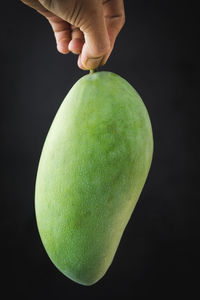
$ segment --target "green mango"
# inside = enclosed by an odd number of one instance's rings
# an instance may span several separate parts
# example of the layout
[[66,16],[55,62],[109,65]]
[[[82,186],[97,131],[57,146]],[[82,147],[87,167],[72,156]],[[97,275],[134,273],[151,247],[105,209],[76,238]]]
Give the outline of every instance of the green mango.
[[114,73],[101,71],[83,76],[72,88],[62,103],[51,126],[44,144],[37,172],[35,196],[36,219],[41,239],[49,257],[58,269],[70,279],[83,285],[92,285],[102,278],[111,264],[123,233],[143,188],[151,165],[153,150],[153,140],[152,129],[147,109],[135,89],[124,79]]

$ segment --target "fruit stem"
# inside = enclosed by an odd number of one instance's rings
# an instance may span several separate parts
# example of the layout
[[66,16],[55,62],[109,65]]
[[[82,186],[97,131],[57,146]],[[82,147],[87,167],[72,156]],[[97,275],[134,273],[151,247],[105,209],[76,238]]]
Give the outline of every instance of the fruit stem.
[[92,74],[98,71],[96,70],[98,69],[91,69],[90,72],[90,74]]

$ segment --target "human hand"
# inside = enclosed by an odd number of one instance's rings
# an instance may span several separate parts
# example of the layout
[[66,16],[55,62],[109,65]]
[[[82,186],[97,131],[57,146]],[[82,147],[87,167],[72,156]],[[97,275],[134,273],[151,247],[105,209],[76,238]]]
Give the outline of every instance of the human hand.
[[66,54],[71,51],[75,54],[79,54],[78,61],[78,66],[84,70],[95,69],[99,66],[105,64],[111,53],[117,36],[124,24],[125,18],[124,7],[123,0],[21,0],[22,2],[35,9],[44,16],[45,16],[51,25],[54,32],[58,51],[61,53]]

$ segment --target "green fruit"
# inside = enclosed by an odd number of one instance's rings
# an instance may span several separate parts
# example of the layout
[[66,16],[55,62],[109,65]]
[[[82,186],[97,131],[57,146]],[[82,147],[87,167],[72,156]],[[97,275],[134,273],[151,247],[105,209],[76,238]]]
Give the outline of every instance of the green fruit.
[[119,76],[110,72],[98,72],[83,77],[74,85],[59,108],[48,134],[42,151],[37,175],[35,199],[36,216],[39,232],[44,246],[51,260],[59,270],[74,281],[84,285],[91,285],[98,281],[105,274],[113,259],[123,233],[139,197],[148,174],[152,159],[153,145],[152,129],[148,113],[139,95],[128,82]]

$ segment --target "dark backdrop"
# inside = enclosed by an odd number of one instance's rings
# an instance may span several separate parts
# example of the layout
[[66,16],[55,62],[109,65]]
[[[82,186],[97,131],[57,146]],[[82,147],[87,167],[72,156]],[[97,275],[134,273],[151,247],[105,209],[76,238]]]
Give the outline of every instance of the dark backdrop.
[[39,158],[46,135],[56,112],[66,94],[75,82],[87,72],[78,69],[75,56],[71,54],[64,56],[57,52],[53,35],[48,22],[36,12],[17,1],[4,1],[1,7],[1,108],[1,194],[0,225],[1,247],[1,288],[6,287],[5,299],[13,299],[12,292],[16,299],[80,299],[105,299],[119,297],[125,299],[147,299],[147,297],[177,299],[187,295],[193,300],[197,287],[199,274],[196,274],[199,252],[198,244],[199,236],[198,172],[197,167],[198,147],[198,118],[197,96],[199,92],[197,81],[199,73],[197,43],[198,38],[196,9],[192,2],[162,1],[149,1],[135,0],[125,1],[126,15],[126,23],[117,40],[115,48],[107,64],[103,69],[115,72],[129,81],[141,95],[149,111],[154,132],[155,148],[151,171],[139,201],[124,234],[113,262],[103,279],[93,286],[85,287],[74,283],[59,272],[50,261],[41,243],[37,229],[34,211],[34,185]]

